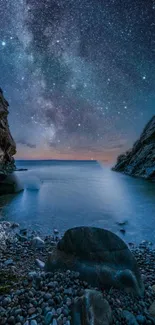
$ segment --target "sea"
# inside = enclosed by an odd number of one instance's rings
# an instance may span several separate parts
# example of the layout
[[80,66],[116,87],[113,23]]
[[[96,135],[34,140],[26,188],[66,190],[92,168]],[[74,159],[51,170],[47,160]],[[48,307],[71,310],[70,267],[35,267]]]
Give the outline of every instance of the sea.
[[112,231],[121,237],[124,241],[138,244],[145,239],[155,244],[155,183],[141,179],[133,178],[123,174],[112,171],[110,168],[98,161],[64,161],[60,160],[36,161],[21,161],[17,160],[16,165],[18,169],[26,168],[28,171],[20,171],[16,172],[16,176],[20,185],[25,190],[15,195],[8,195],[0,197],[0,210],[1,220],[5,220],[19,223],[21,227],[36,231],[41,235],[51,235],[56,227],[62,235],[67,229],[78,226],[92,226],[104,228]]

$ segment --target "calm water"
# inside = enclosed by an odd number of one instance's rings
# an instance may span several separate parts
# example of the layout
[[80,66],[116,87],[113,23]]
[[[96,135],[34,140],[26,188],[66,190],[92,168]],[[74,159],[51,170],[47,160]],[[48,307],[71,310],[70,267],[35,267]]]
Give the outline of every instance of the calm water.
[[[0,213],[3,219],[18,222],[24,227],[36,229],[45,234],[50,234],[54,228],[58,228],[62,232],[71,227],[83,225],[102,227],[109,229],[118,234],[127,241],[139,242],[144,239],[153,241],[155,244],[155,184],[142,180],[129,177],[112,171],[96,162],[40,161],[18,161],[17,166],[21,168],[28,168],[28,171],[15,173],[24,185],[25,191],[15,196],[6,196],[0,198]],[[129,221],[125,227],[126,231],[125,236],[119,232],[120,227],[116,222]]]

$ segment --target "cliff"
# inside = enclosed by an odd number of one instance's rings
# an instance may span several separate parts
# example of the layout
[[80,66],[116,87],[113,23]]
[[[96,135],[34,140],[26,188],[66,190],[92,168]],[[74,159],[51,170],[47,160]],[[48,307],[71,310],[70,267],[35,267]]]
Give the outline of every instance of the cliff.
[[13,139],[9,129],[8,120],[8,108],[9,104],[8,103],[5,99],[3,95],[3,92],[0,87],[0,181],[1,181],[9,174],[15,169],[14,159],[13,156],[15,155],[16,151],[16,145]]
[[143,131],[141,135],[139,140],[133,145],[133,148],[124,154],[119,156],[117,160],[117,162],[113,170],[125,173],[132,176],[141,177],[148,179],[155,180],[155,116],[153,116],[153,117],[146,126]]

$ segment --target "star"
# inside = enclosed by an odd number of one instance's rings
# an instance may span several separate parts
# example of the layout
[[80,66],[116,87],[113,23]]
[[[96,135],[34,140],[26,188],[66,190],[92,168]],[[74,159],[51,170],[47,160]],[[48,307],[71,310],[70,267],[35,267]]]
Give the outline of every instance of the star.
[[[125,1],[122,8],[118,1],[111,0],[99,1],[98,6],[94,0],[77,1],[67,0],[52,1],[48,0],[11,1],[0,1],[0,10],[3,14],[0,20],[1,40],[0,45],[1,51],[0,60],[1,82],[0,87],[5,91],[5,96],[10,104],[10,110],[9,121],[11,132],[18,143],[22,134],[28,143],[34,143],[35,147],[25,149],[24,157],[34,158],[40,151],[40,157],[44,158],[45,151],[48,157],[73,158],[81,157],[98,159],[106,157],[114,161],[119,153],[132,146],[146,123],[154,113],[155,77],[154,45],[153,40],[154,20],[153,9],[154,1],[143,1],[135,0]],[[22,152],[18,151],[16,157],[22,157]],[[125,142],[124,149],[120,144]],[[67,154],[64,153],[67,148]]]

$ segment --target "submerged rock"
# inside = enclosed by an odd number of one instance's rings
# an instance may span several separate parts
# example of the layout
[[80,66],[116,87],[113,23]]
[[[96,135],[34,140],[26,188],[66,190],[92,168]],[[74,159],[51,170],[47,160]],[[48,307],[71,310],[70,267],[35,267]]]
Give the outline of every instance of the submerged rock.
[[45,271],[52,271],[59,269],[68,269],[79,272],[81,279],[85,280],[89,283],[100,288],[108,288],[113,287],[125,289],[134,292],[139,295],[143,294],[144,287],[141,278],[136,261],[134,257],[123,240],[113,233],[107,230],[93,227],[79,227],[70,229],[64,234],[63,238],[59,241],[57,246],[49,256],[45,265]]
[[75,325],[88,325],[92,324],[99,325],[108,325],[111,323],[112,319],[112,313],[111,308],[108,302],[104,299],[102,295],[99,291],[87,289],[82,297],[76,298],[75,302],[72,309],[72,324]]
[[155,116],[153,116],[153,117],[146,126],[141,135],[139,140],[135,143],[132,149],[124,154],[120,155],[117,160],[117,162],[113,170],[125,173],[133,176],[142,177],[148,179],[155,180]]

